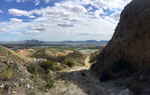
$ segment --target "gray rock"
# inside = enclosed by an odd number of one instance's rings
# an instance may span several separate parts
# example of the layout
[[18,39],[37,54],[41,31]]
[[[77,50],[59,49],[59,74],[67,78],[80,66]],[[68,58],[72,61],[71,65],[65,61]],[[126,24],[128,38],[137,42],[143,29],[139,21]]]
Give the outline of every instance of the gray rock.
[[93,70],[97,72],[102,68],[108,68],[108,65],[116,62],[122,58],[134,66],[134,68],[138,70],[139,71],[145,72],[149,72],[150,70],[150,42],[149,44],[150,38],[150,0],[134,0],[129,4],[127,5],[121,14],[120,20],[115,30],[115,32],[112,38],[106,46],[96,58],[95,58],[97,62],[91,67],[92,69]]
[[13,94],[17,94],[19,92],[15,91],[10,92]]
[[26,86],[28,89],[31,88],[30,84],[28,83],[27,82]]

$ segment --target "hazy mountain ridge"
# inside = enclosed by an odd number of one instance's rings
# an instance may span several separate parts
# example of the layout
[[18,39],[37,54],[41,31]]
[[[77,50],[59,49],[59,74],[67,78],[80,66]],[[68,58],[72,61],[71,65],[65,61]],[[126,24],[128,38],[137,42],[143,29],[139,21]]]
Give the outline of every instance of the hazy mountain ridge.
[[78,41],[41,41],[34,39],[32,40],[18,41],[0,41],[0,44],[17,44],[32,45],[76,45],[74,46],[78,45],[76,46],[81,45],[105,45],[109,42],[105,40],[100,41],[92,40]]

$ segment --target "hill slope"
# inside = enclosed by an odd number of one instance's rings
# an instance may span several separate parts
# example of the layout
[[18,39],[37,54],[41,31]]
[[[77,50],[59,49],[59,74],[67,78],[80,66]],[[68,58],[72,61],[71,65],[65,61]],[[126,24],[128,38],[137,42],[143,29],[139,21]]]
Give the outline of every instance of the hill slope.
[[19,55],[15,52],[7,48],[3,47],[0,46],[0,62],[12,63],[15,62],[23,62],[26,60],[23,58],[19,56],[21,55]]

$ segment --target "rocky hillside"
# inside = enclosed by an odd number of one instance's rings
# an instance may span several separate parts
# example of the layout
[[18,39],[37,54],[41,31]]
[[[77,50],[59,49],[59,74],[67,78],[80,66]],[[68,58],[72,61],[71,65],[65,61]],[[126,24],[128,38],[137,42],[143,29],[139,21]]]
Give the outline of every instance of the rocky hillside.
[[17,91],[23,91],[23,93],[30,91],[31,87],[31,85],[33,82],[29,79],[31,76],[29,72],[27,71],[26,66],[26,60],[18,55],[17,53],[9,49],[4,47],[0,47],[0,92],[2,95],[6,95],[8,94],[5,93],[8,93],[8,90],[6,89],[9,89],[9,93],[8,95],[10,95],[17,93],[20,93]]
[[7,48],[3,47],[0,46],[0,62],[12,63],[15,62],[15,63],[18,62],[24,62],[25,60],[26,59],[22,57],[15,52]]
[[[109,42],[108,44],[96,58],[95,58],[97,62],[91,67],[94,71],[98,72],[103,69],[109,69],[109,71],[113,67],[122,68],[120,69],[116,69],[113,71],[118,71],[123,70],[128,68],[128,72],[130,67],[135,70],[137,71],[148,72],[150,69],[150,42],[149,44],[150,38],[150,0],[134,0],[129,4],[127,5],[121,14],[120,20],[115,30],[115,32],[112,38]],[[115,64],[115,66],[112,65]]]

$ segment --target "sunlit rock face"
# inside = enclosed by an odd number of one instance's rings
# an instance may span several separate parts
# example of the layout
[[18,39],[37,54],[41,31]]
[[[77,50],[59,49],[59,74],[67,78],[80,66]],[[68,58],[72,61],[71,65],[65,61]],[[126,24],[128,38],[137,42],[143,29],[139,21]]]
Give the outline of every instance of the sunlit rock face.
[[108,65],[112,64],[120,60],[120,59],[124,59],[125,60],[133,66],[136,70],[141,71],[146,71],[150,70],[150,0],[134,0],[129,4],[128,4],[122,12],[121,15],[120,20],[115,30],[115,32],[112,38],[107,45],[102,51],[95,59],[97,62],[90,68],[93,70],[97,72],[101,69],[104,68],[108,69]]

